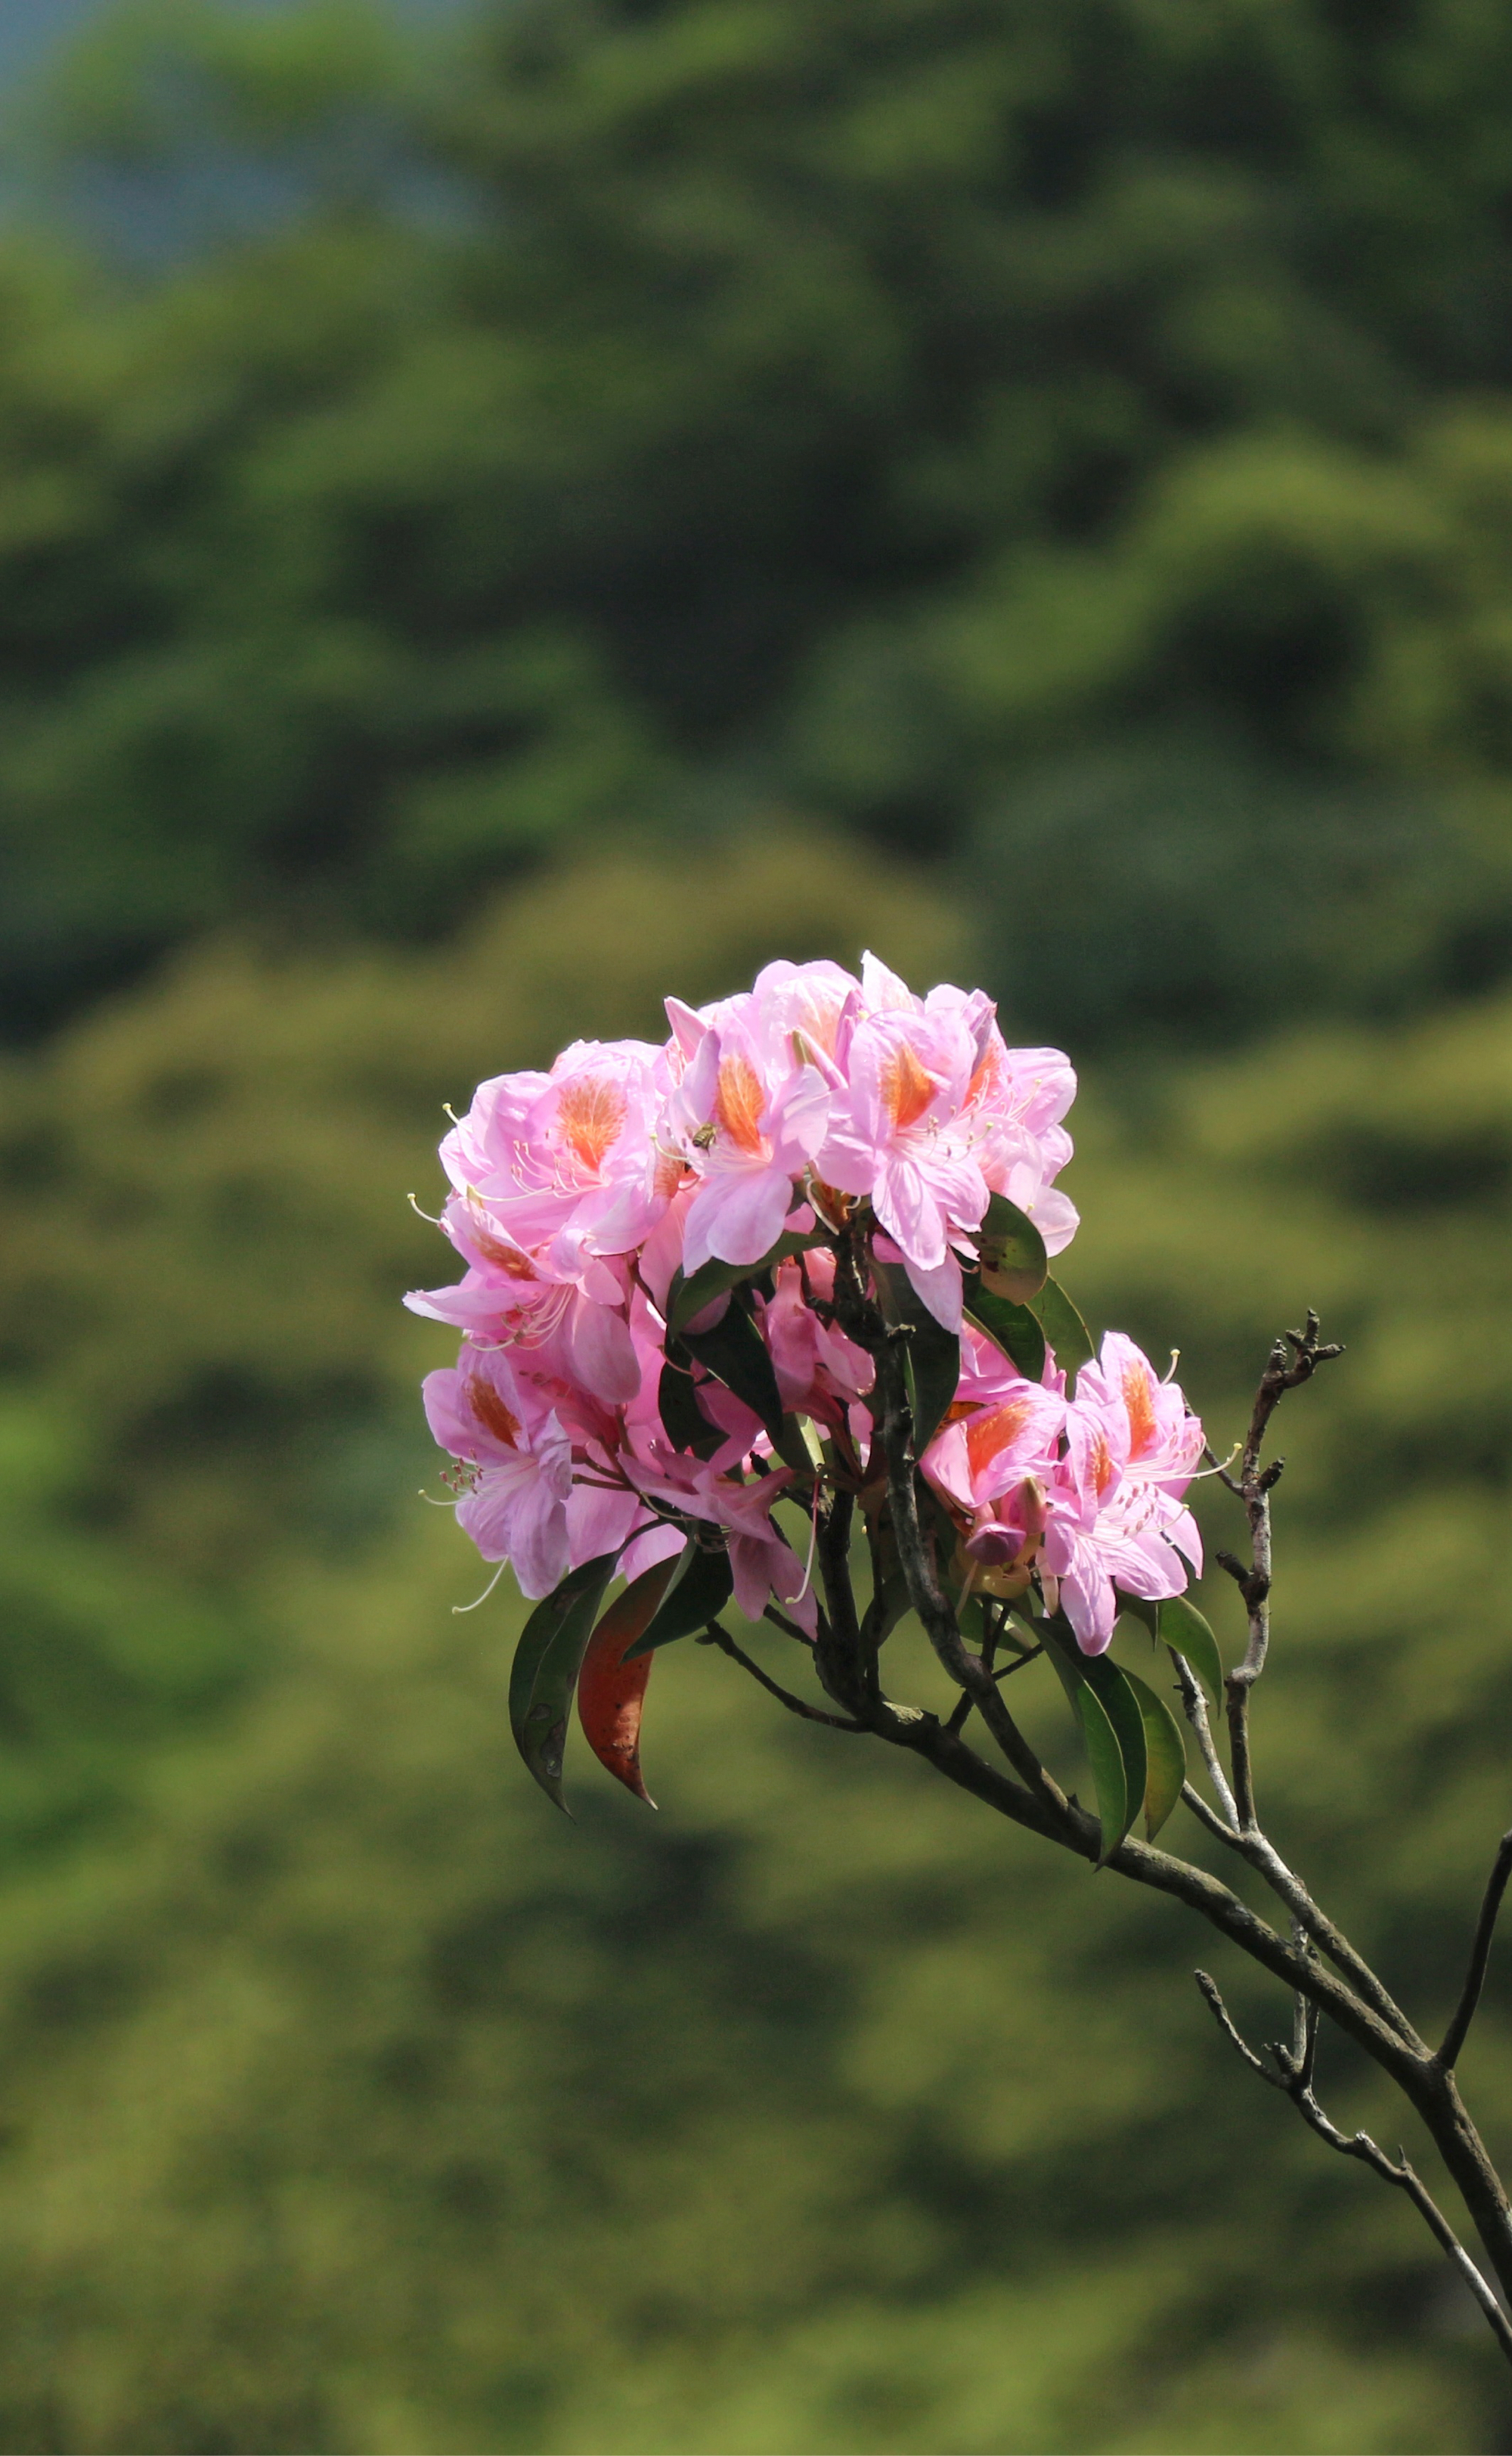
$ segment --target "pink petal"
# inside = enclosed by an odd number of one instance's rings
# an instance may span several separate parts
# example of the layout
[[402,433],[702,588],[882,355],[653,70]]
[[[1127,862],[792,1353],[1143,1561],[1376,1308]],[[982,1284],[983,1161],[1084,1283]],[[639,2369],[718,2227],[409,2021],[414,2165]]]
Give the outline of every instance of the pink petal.
[[961,1267],[953,1253],[948,1251],[943,1262],[933,1269],[923,1268],[905,1254],[902,1260],[910,1283],[934,1319],[948,1331],[960,1333],[963,1318],[963,1277]]
[[572,1374],[584,1387],[611,1404],[625,1404],[640,1392],[641,1371],[627,1323],[616,1310],[580,1298],[573,1304],[568,1325],[567,1345]]
[[915,1162],[909,1157],[896,1156],[885,1160],[878,1173],[872,1197],[876,1215],[906,1259],[927,1271],[937,1270],[945,1259],[947,1247],[940,1209]]
[[683,1266],[688,1278],[706,1259],[715,1258],[734,1265],[759,1261],[777,1240],[792,1202],[792,1185],[787,1173],[779,1167],[729,1172],[708,1178],[695,1196],[687,1219]]

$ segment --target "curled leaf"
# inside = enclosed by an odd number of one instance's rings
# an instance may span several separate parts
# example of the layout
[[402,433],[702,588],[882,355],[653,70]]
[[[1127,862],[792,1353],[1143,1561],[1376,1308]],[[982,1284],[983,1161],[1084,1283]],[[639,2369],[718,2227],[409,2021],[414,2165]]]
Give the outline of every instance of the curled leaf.
[[1093,1777],[1101,1830],[1100,1864],[1104,1864],[1122,1842],[1138,1810],[1138,1798],[1134,1793],[1116,1729],[1101,1697],[1086,1683],[1076,1691],[1075,1708]]
[[607,1608],[594,1630],[579,1674],[577,1695],[579,1720],[589,1744],[601,1763],[640,1799],[654,1807],[643,1782],[639,1757],[639,1741],[644,1699],[653,1662],[650,1653],[627,1663],[626,1650],[643,1635],[668,1587],[675,1564],[666,1561],[650,1568],[624,1589]]

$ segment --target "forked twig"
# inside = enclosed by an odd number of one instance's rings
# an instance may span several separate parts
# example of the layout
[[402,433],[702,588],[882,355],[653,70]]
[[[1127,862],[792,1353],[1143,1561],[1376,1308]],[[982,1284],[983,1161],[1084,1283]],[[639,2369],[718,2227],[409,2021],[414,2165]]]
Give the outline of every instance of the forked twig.
[[1251,1561],[1248,1566],[1223,1551],[1215,1556],[1239,1586],[1249,1622],[1245,1658],[1226,1679],[1233,1784],[1241,1831],[1253,1831],[1257,1822],[1248,1729],[1249,1693],[1263,1671],[1269,1644],[1269,1603],[1272,1582],[1270,1495],[1282,1471],[1283,1460],[1262,1466],[1259,1456],[1270,1422],[1283,1395],[1309,1381],[1319,1365],[1343,1354],[1342,1343],[1320,1341],[1318,1315],[1310,1307],[1302,1331],[1287,1331],[1273,1346],[1258,1385],[1236,1478],[1222,1477],[1244,1503],[1251,1531]]
[[1317,2007],[1300,1999],[1292,2050],[1273,2042],[1268,2049],[1276,2063],[1275,2071],[1248,2045],[1230,2016],[1216,1983],[1206,1972],[1197,1970],[1195,1978],[1220,2030],[1242,2059],[1262,2080],[1288,2098],[1310,2129],[1335,2150],[1365,2164],[1383,2180],[1406,2193],[1474,2296],[1504,2352],[1512,2359],[1512,2324],[1491,2286],[1427,2190],[1402,2150],[1395,2163],[1363,2130],[1347,2136],[1332,2121],[1316,2098],[1313,2081],[1318,2015]]

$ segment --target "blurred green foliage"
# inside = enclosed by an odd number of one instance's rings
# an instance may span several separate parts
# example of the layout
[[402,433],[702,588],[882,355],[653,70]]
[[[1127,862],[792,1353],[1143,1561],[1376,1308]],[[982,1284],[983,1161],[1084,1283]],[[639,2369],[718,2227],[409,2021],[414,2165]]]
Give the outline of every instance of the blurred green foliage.
[[1151,6],[1149,0],[523,1],[429,54],[342,0],[272,15],[152,0],[105,22],[31,126],[57,197],[170,260],[134,284],[15,235],[1,260],[0,930],[9,1029],[32,1032],[200,927],[259,911],[273,929],[445,934],[484,887],[613,822],[682,838],[747,829],[773,799],[970,878],[991,985],[1080,1046],[1253,1028],[1310,1005],[1402,1007],[1502,973],[1512,915],[1512,426],[1505,408],[1512,266],[1504,109],[1512,33],[1495,0]]
[[[16,1505],[32,1550],[6,1572],[7,1624],[23,1627],[33,1576],[86,1651],[51,1658],[45,1713],[0,1729],[6,1794],[53,1807],[0,1832],[0,2036],[8,2135],[0,2183],[0,2446],[65,2449],[1446,2450],[1501,2446],[1510,2416],[1495,2353],[1406,2206],[1318,2148],[1221,2048],[1187,1975],[1211,1961],[1256,2031],[1284,2012],[1175,1910],[1058,1859],[893,1756],[790,1722],[724,1660],[686,1645],[658,1658],[644,1748],[660,1816],[624,1800],[580,1749],[568,1770],[577,1825],[556,1819],[512,1758],[503,1704],[516,1605],[451,1617],[483,1579],[450,1520],[410,1497],[435,1471],[416,1424],[415,1376],[446,1339],[397,1311],[400,1287],[446,1275],[447,1249],[400,1199],[436,1184],[427,1113],[503,1054],[528,1062],[570,1033],[648,1025],[665,979],[700,994],[780,944],[852,952],[863,936],[921,978],[958,961],[960,919],[873,856],[778,835],[696,863],[611,852],[509,896],[447,951],[272,959],[228,937],[11,1070],[0,1136],[0,1335],[48,1442]],[[1277,1647],[1259,1709],[1262,1779],[1275,1826],[1425,2022],[1452,1999],[1477,1880],[1505,1812],[1504,1524],[1511,1388],[1512,1009],[1502,997],[1426,1023],[1316,1028],[1261,1053],[1143,1077],[1139,1099],[1084,1100],[1073,1182],[1088,1218],[1068,1275],[1092,1315],[1169,1345],[1223,1440],[1273,1326],[1311,1297],[1351,1353],[1286,1422]],[[1495,2138],[1512,2127],[1512,1991],[1499,1966],[1465,2077]],[[1340,2117],[1396,2121],[1350,2054],[1335,2048],[1325,2081]],[[939,1674],[905,1629],[896,1691],[938,1703]],[[1074,1780],[1066,1715],[1052,1683],[1031,1718]],[[93,1559],[112,1563],[122,1607],[86,1586]],[[1207,1594],[1225,1645],[1237,1635],[1227,1593]],[[146,1592],[169,1603],[144,1648]]]
[[[1223,1440],[1272,1335],[1311,1300],[1350,1355],[1285,1415],[1277,1647],[1257,1710],[1263,1792],[1278,1833],[1425,2023],[1451,2000],[1476,1886],[1506,1812],[1505,1523],[1512,1440],[1512,446],[1511,20],[1488,0],[816,0],[522,1],[426,45],[337,0],[269,14],[155,0],[113,16],[67,66],[30,131],[38,224],[0,241],[0,2446],[23,2450],[1386,2451],[1504,2446],[1512,2415],[1494,2354],[1409,2210],[1311,2141],[1221,2049],[1186,1974],[1210,1960],[1256,2036],[1283,2016],[1172,1909],[1070,1868],[908,1766],[788,1721],[726,1662],[684,1645],[658,1659],[644,1741],[657,1818],[570,1764],[577,1826],[555,1820],[509,1752],[502,1687],[516,1621],[453,1529],[411,1496],[434,1472],[414,1385],[448,1343],[396,1300],[452,1266],[430,1227],[440,1103],[579,1034],[657,1030],[661,994],[717,995],[771,955],[881,953],[911,978],[984,977],[1021,1034],[1093,1059],[1072,1185],[1087,1215],[1066,1276],[1090,1316],[1168,1348]],[[1497,1964],[1465,2079],[1494,2142],[1512,2140],[1512,1990]],[[1342,2048],[1323,2076],[1341,2119],[1396,2120]],[[894,1684],[929,1700],[937,1675],[905,1627]],[[1075,1764],[1054,1692],[1031,1710],[1069,1781]]]

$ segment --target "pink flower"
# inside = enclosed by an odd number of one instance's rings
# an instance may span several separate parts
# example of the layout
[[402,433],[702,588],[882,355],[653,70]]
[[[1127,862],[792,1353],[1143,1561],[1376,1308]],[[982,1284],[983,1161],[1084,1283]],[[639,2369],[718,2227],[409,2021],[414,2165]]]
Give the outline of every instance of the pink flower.
[[478,1196],[450,1197],[442,1216],[445,1231],[470,1266],[462,1281],[437,1290],[409,1292],[404,1300],[415,1313],[455,1325],[473,1338],[538,1351],[542,1369],[575,1382],[611,1403],[626,1402],[638,1389],[640,1370],[624,1320],[623,1263],[608,1263],[591,1252],[579,1230],[566,1229],[533,1254],[521,1247]]
[[422,1386],[431,1431],[440,1446],[475,1470],[457,1505],[458,1520],[486,1561],[510,1560],[523,1594],[536,1600],[551,1592],[571,1565],[566,1505],[572,1485],[571,1443],[555,1414],[534,1408],[501,1351],[464,1348],[459,1366],[431,1372]]
[[791,1041],[771,1051],[751,1020],[745,1015],[706,1028],[667,1112],[667,1135],[701,1179],[686,1214],[683,1267],[689,1278],[711,1257],[735,1265],[755,1262],[770,1250],[797,1198],[794,1188],[823,1138],[830,1102],[829,1085],[815,1064],[797,1058]]
[[[660,1417],[671,1282],[713,1260],[746,1269],[767,1256],[787,1228],[808,1232],[848,1197],[870,1206],[877,1260],[899,1263],[942,1323],[961,1328],[961,1270],[994,1191],[1036,1218],[1052,1252],[1073,1232],[1075,1215],[1052,1183],[1072,1149],[1061,1123],[1074,1079],[1059,1053],[1006,1049],[989,998],[942,985],[922,998],[869,954],[858,979],[834,963],[768,964],[750,991],[695,1011],[669,998],[667,1044],[575,1042],[551,1066],[486,1081],[441,1148],[452,1187],[441,1223],[464,1267],[459,1283],[408,1296],[411,1307],[465,1334],[460,1363],[425,1384],[431,1425],[460,1464],[460,1519],[488,1559],[511,1559],[527,1596],[548,1592],[568,1567],[608,1552],[634,1574],[703,1526],[727,1546],[739,1606],[754,1618],[774,1594],[811,1630],[818,1611],[798,1554],[772,1525],[774,1501],[807,1492],[746,1402],[696,1362],[684,1397],[711,1429],[706,1459],[676,1451]],[[1135,1576],[1169,1575],[1173,1541],[1194,1548],[1180,1497],[1194,1457],[1192,1422],[1130,1346],[1110,1341],[1072,1411],[1054,1370],[1032,1386],[967,1325],[957,1402],[924,1463],[986,1572],[1045,1540],[1058,1545],[1075,1611],[1101,1627],[1100,1561],[1132,1546]],[[832,1298],[835,1257],[821,1244],[755,1291],[756,1314],[785,1407],[826,1428],[848,1470],[871,1444],[872,1360],[809,1305]],[[732,1300],[723,1295],[699,1319],[709,1328]]]
[[990,1406],[971,1411],[944,1427],[931,1442],[921,1463],[931,1483],[961,1509],[973,1515],[1033,1474],[1048,1480],[1053,1471],[1057,1443],[1068,1412],[1063,1398],[1019,1377],[1012,1388]]
[[635,1453],[623,1456],[624,1471],[642,1493],[688,1518],[722,1528],[725,1535],[738,1609],[749,1620],[759,1620],[770,1596],[787,1605],[799,1625],[812,1635],[817,1626],[817,1605],[801,1561],[770,1523],[771,1506],[794,1480],[792,1469],[781,1466],[743,1484],[729,1481],[715,1463],[672,1450],[666,1441],[653,1438]]
[[556,1060],[548,1075],[532,1073],[504,1075],[480,1085],[467,1115],[442,1142],[440,1155],[459,1195],[480,1198],[499,1229],[531,1253],[565,1236],[574,1255],[579,1247],[602,1256],[629,1252],[649,1234],[680,1181],[681,1168],[657,1140],[657,1120],[672,1082],[664,1053],[644,1042],[575,1043]]
[[1049,1518],[1048,1495],[1042,1479],[1033,1472],[979,1508],[963,1545],[966,1553],[987,1570],[1013,1570],[1018,1593],[1028,1586],[1030,1569],[1042,1543]]
[[828,1132],[814,1162],[820,1178],[846,1194],[869,1198],[880,1225],[897,1247],[918,1294],[947,1328],[960,1327],[962,1275],[950,1249],[951,1238],[969,1239],[986,1212],[990,1190],[964,1136],[954,1131],[972,1077],[976,1054],[967,1022],[960,1012],[912,1013],[895,1007],[859,1020],[849,1039],[847,1090],[833,1096]]
[[1118,1333],[1104,1340],[1098,1367],[1084,1367],[1067,1419],[1067,1455],[1056,1469],[1044,1548],[1045,1568],[1060,1581],[1061,1599],[1084,1652],[1105,1651],[1117,1615],[1117,1591],[1158,1601],[1183,1591],[1189,1580],[1181,1554],[1200,1573],[1202,1554],[1198,1530],[1180,1501],[1201,1450],[1201,1425],[1187,1413],[1180,1392],[1159,1383],[1139,1350]]
[[1084,1365],[1078,1378],[1078,1402],[1111,1414],[1121,1408],[1127,1427],[1122,1471],[1129,1480],[1156,1483],[1173,1497],[1180,1497],[1198,1467],[1205,1441],[1200,1421],[1189,1411],[1183,1392],[1173,1381],[1160,1382],[1149,1361],[1132,1340],[1116,1331],[1105,1334],[1097,1362]]
[[824,1324],[806,1301],[804,1280],[822,1300],[829,1299],[833,1290],[834,1256],[818,1248],[800,1262],[792,1259],[781,1263],[774,1276],[774,1297],[761,1309],[760,1321],[785,1408],[835,1426],[848,1418],[849,1408],[871,1389],[875,1377],[874,1361],[832,1324]]
[[1060,1123],[1075,1095],[1076,1076],[1063,1052],[1048,1049],[1008,1049],[994,1021],[990,1024],[971,1083],[962,1124],[989,1189],[1007,1197],[1034,1221],[1052,1258],[1066,1248],[1079,1224],[1075,1205],[1051,1182],[1073,1156],[1072,1140]]

